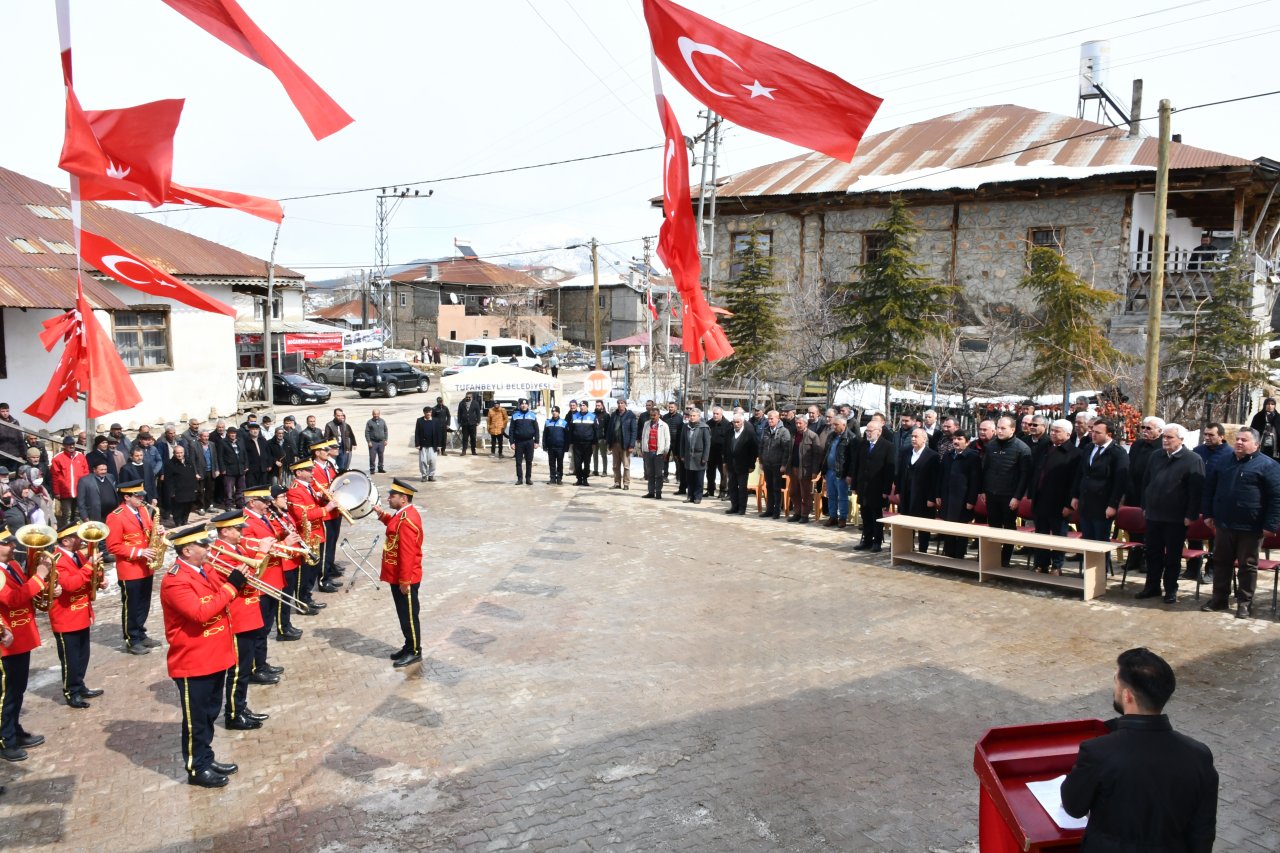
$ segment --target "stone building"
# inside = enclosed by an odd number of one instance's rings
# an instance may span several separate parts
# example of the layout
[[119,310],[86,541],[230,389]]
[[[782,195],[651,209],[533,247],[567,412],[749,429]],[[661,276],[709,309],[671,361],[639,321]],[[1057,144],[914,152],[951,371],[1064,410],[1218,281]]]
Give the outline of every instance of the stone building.
[[[624,273],[601,273],[599,284],[599,302],[602,342],[628,337],[647,331],[650,316],[642,271],[632,269]],[[555,300],[554,316],[565,340],[590,349],[594,342],[593,279],[591,272],[559,282],[553,295]],[[667,301],[668,279],[661,277],[653,280],[653,299],[660,318]]]
[[[1005,105],[973,108],[867,137],[850,164],[813,152],[731,176],[717,188],[716,253],[711,271],[713,292],[733,275],[731,250],[754,228],[775,259],[774,273],[785,286],[791,312],[804,318],[803,328],[814,329],[814,313],[834,283],[855,280],[855,268],[878,251],[877,224],[885,218],[891,196],[905,198],[920,229],[916,258],[928,275],[963,287],[958,314],[977,346],[995,317],[1016,323],[1037,308],[1018,287],[1030,245],[1057,246],[1073,269],[1092,284],[1122,297],[1106,320],[1114,344],[1135,355],[1145,350],[1157,140],[1084,120]],[[1172,143],[1163,338],[1176,333],[1180,315],[1209,293],[1210,275],[1192,255],[1207,232],[1218,250],[1228,249],[1236,239],[1252,240],[1258,273],[1259,315],[1269,318],[1275,290],[1267,281],[1275,270],[1280,202],[1269,195],[1280,177],[1280,164],[1266,159],[1252,160]],[[1125,391],[1135,397],[1140,387],[1130,379]]]

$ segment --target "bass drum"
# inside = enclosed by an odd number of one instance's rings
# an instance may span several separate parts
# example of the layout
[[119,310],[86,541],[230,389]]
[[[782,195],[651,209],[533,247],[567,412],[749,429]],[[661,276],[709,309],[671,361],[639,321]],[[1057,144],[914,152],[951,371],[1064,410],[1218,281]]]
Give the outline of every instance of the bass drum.
[[374,506],[378,500],[378,489],[367,474],[357,470],[349,470],[338,475],[330,487],[333,498],[353,519],[362,518],[372,513]]

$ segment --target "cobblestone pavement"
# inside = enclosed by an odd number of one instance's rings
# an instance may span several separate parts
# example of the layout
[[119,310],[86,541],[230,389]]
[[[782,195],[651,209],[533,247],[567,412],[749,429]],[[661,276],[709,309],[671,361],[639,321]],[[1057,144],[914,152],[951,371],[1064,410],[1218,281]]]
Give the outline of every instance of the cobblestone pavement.
[[[88,682],[107,691],[87,712],[59,705],[56,658],[49,644],[37,651],[24,723],[50,740],[23,763],[0,766],[0,839],[7,848],[74,850],[764,850],[975,851],[977,784],[972,769],[973,745],[987,726],[1108,714],[1114,658],[1124,648],[1144,644],[1170,657],[1180,681],[1169,710],[1178,728],[1211,744],[1220,770],[1219,851],[1279,850],[1280,624],[1198,613],[1189,593],[1177,607],[1143,606],[1117,590],[1094,602],[888,564],[853,552],[850,532],[723,515],[723,502],[642,501],[637,488],[516,487],[510,460],[448,456],[435,483],[423,485],[429,557],[422,599],[427,658],[420,667],[394,671],[385,656],[400,640],[388,591],[357,575],[354,590],[330,595],[322,616],[298,620],[307,634],[300,643],[272,645],[272,659],[288,668],[280,686],[252,688],[251,706],[272,716],[260,732],[216,732],[217,757],[241,765],[228,788],[213,792],[181,785],[177,697],[159,654],[136,658],[120,653],[117,601],[100,606]],[[401,436],[422,401],[381,407]],[[351,533],[353,544],[366,543],[381,526],[365,519]],[[410,450],[397,448],[391,466],[406,471]],[[358,431],[369,405],[348,405]]]

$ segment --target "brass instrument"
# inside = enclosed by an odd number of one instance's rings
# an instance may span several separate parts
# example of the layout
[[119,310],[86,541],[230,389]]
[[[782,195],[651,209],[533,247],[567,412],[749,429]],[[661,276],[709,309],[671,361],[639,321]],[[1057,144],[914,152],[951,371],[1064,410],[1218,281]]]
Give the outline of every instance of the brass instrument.
[[81,524],[76,530],[76,535],[87,544],[87,560],[90,566],[89,598],[91,602],[96,600],[97,591],[104,582],[105,571],[104,562],[105,555],[100,544],[109,536],[109,529],[105,523],[94,521],[89,521]]
[[300,521],[300,528],[299,533],[303,540],[304,544],[308,551],[308,562],[314,564],[320,561],[320,550],[321,542],[319,534],[313,534],[311,520],[304,514]]
[[57,582],[57,573],[52,555],[52,551],[57,542],[57,533],[54,528],[46,525],[30,524],[21,527],[13,533],[15,537],[27,550],[27,578],[35,576],[39,562],[43,559],[51,564],[45,583],[47,587],[33,598],[33,604],[39,611],[47,611],[52,599],[52,591]]
[[337,508],[340,514],[350,523],[354,524],[355,519],[349,511],[339,502],[335,498],[332,492],[318,482],[313,481],[312,485],[314,489],[319,495],[327,500],[333,507]]
[[165,531],[160,522],[160,511],[158,506],[153,508],[151,533],[149,539],[148,546],[154,553],[153,557],[149,560],[147,568],[154,573],[162,571],[167,551],[170,546],[168,540],[164,535]]
[[266,565],[269,554],[256,560],[233,551],[227,546],[215,541],[209,546],[209,555],[204,565],[210,567],[227,576],[241,567],[223,561],[230,560],[254,570],[252,574],[244,573],[247,585],[260,593],[270,597],[301,613],[308,613],[311,609],[306,603],[282,590],[278,590],[261,580],[258,575]]
[[288,533],[297,534],[304,543],[300,546],[290,546],[281,544],[280,548],[291,549],[297,548],[297,555],[309,563],[317,563],[320,559],[318,536],[316,542],[310,542],[311,532],[310,522],[304,517],[303,522],[306,528],[306,533],[301,532],[288,513],[282,512],[273,505],[268,505],[268,512],[273,519],[279,522]]

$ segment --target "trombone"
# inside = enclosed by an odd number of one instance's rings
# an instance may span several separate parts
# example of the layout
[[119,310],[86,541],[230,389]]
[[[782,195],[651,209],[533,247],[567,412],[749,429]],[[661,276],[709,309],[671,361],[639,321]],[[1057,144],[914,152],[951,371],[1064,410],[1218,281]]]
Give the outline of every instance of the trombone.
[[245,574],[247,584],[261,594],[267,595],[301,613],[308,613],[312,610],[306,603],[282,590],[278,590],[261,580],[259,576],[271,555],[267,554],[257,560],[238,553],[215,541],[209,547],[209,556],[204,565],[210,566],[227,577],[240,566],[228,564],[225,560],[237,562],[253,570],[252,574]]

